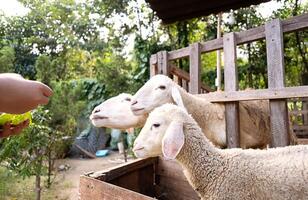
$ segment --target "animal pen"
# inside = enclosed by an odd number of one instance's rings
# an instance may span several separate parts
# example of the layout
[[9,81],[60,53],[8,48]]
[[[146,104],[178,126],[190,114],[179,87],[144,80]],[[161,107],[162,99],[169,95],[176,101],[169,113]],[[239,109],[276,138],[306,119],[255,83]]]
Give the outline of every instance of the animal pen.
[[[304,106],[299,109],[296,103],[294,109],[290,114],[300,115],[303,119],[303,124],[293,126],[296,133],[304,135],[305,130],[308,130],[308,111],[307,100],[303,99],[308,97],[308,86],[285,87],[283,34],[298,31],[308,27],[308,13],[285,20],[275,19],[268,22],[265,25],[244,31],[227,33],[221,38],[199,43],[195,43],[184,48],[172,51],[161,51],[151,56],[150,63],[150,70],[151,76],[158,74],[164,74],[169,76],[181,86],[191,93],[214,102],[226,103],[226,126],[228,147],[230,148],[239,146],[238,102],[249,100],[269,100],[270,110],[271,132],[272,147],[284,146],[289,145],[290,141],[289,134],[289,120],[287,104],[287,99],[292,99],[292,102],[298,101],[302,101]],[[88,173],[82,176],[80,180],[80,198],[88,200],[92,199],[143,200],[157,199],[182,200],[194,200],[200,199],[197,194],[189,184],[184,175],[181,167],[174,161],[167,161],[160,158],[149,158],[147,159],[139,159],[133,162],[114,168],[103,171]],[[237,55],[236,48],[239,45],[263,39],[266,40],[268,80],[268,89],[238,91],[238,76],[236,62]],[[217,50],[223,48],[224,56],[224,72],[229,76],[224,79],[225,91],[211,94],[209,88],[201,82],[201,54]],[[178,68],[169,61],[189,57],[190,68],[189,73]]]

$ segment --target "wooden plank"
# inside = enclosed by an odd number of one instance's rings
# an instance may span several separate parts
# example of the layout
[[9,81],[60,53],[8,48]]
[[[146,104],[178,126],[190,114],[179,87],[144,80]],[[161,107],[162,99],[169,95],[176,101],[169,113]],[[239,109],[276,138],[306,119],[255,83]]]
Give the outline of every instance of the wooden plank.
[[189,47],[185,47],[177,50],[170,51],[168,54],[168,57],[169,61],[172,60],[174,60],[187,57],[189,56],[190,49]]
[[152,65],[156,65],[157,63],[157,54],[153,54],[152,56],[151,54],[150,61],[151,66]]
[[188,89],[187,81],[188,80],[184,79],[182,81],[182,86],[185,91],[189,90]]
[[153,197],[155,196],[154,183],[155,182],[154,175],[154,169],[155,169],[154,165],[151,165],[144,167],[134,171],[126,173],[122,176],[112,180],[108,182],[123,188],[128,189],[135,192],[141,193],[141,194]]
[[249,90],[241,91],[219,92],[213,92],[205,94],[200,94],[195,96],[197,96],[206,99],[209,101],[214,102],[230,102],[237,101],[258,100],[278,99],[295,98],[304,97],[308,97],[308,86],[299,86],[295,87],[292,87],[268,89]]
[[153,75],[157,74],[157,54],[155,54],[151,56],[150,61],[150,77],[155,76]]
[[180,180],[175,180],[171,177],[158,176],[157,178],[156,176],[157,182],[157,186],[159,187],[158,198],[159,199],[179,200],[200,200],[200,198],[197,193],[193,190],[192,186],[186,181]]
[[[170,73],[175,75],[177,76],[181,79],[186,79],[184,80],[188,81],[190,80],[190,76],[189,73],[173,65],[169,65],[170,69]],[[214,90],[210,88],[210,87],[203,83],[201,83],[201,88],[207,91],[208,92],[213,92]]]
[[284,33],[286,33],[296,31],[307,28],[308,26],[308,13],[304,13],[304,14],[293,17],[282,21],[282,28]]
[[157,161],[157,158],[148,158],[146,159],[137,159],[133,161],[128,163],[124,163],[121,165],[110,168],[102,171],[98,171],[89,175],[90,176],[94,178],[97,178],[104,181],[109,181],[121,176],[122,176],[127,173],[143,168],[150,165],[155,165]]
[[303,115],[308,114],[308,110],[296,110],[292,111],[289,111],[289,115]]
[[[275,88],[284,88],[284,58],[283,49],[284,51],[283,42],[283,34],[281,25],[281,21],[279,19],[275,19],[268,22],[265,25],[266,42],[267,52],[268,84],[270,89]],[[270,100],[271,129],[271,146],[273,147],[286,146],[290,144],[290,140],[288,132],[289,128],[287,108],[286,101]]]
[[159,194],[164,194],[163,199],[172,199],[183,200],[190,199],[194,200],[196,199],[200,199],[197,194],[190,185],[187,180],[183,172],[183,168],[178,164],[178,162],[171,160],[164,160],[160,157],[159,156],[156,171],[156,183],[159,187]]
[[97,199],[104,200],[154,200],[154,198],[149,197],[120,187],[89,177],[85,176],[81,176],[80,178],[79,195],[81,196],[79,196],[81,200],[99,200]]
[[170,75],[168,63],[168,55],[167,51],[163,51],[161,52],[162,58],[161,60],[162,64],[161,62],[162,68],[162,74],[167,75],[165,76],[169,76]]
[[308,125],[293,125],[293,130],[298,131],[308,131]]
[[158,74],[163,74],[169,76],[168,60],[168,56],[166,55],[168,55],[167,51],[161,51],[157,53],[157,62]]
[[302,145],[308,145],[308,139],[304,138],[298,138],[297,140],[297,144]]
[[201,56],[200,47],[200,43],[195,43],[190,45],[190,88],[189,90],[191,94],[198,94],[200,93],[201,85]]
[[156,171],[156,175],[168,177],[172,177],[174,180],[178,180],[187,181],[187,180],[183,172],[183,168],[178,164],[178,162],[170,160],[163,160],[163,159],[159,157],[159,158]]
[[204,42],[201,43],[201,52],[203,53],[210,52],[215,50],[222,49],[223,47],[223,38],[218,38],[220,39],[216,39]]
[[[238,45],[255,41],[260,40],[265,38],[265,27],[263,24],[262,26],[239,32],[234,33],[237,37],[237,45]],[[308,26],[308,13],[306,13],[301,15],[290,18],[286,20],[282,21],[282,31],[285,33],[296,31],[307,28]],[[204,53],[209,52],[223,48],[223,38],[218,38],[220,39],[216,39],[201,43],[201,52]],[[171,50],[168,54],[169,60],[175,60],[181,58],[188,57],[189,55],[189,47],[184,47],[184,48],[172,51]]]
[[[225,67],[224,65],[225,83],[225,91],[238,91],[238,75],[236,63],[236,39],[234,33],[229,33],[223,36],[224,45],[224,59]],[[239,111],[238,113],[239,107],[238,102],[232,102],[225,105],[226,124],[227,142],[227,147],[232,148],[239,147],[240,143],[239,130]]]

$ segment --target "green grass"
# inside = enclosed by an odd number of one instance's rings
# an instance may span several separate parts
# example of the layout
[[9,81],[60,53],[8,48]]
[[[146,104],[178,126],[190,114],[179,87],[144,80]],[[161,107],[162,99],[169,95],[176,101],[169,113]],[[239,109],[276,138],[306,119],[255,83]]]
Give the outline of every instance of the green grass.
[[[6,169],[0,167],[0,200],[31,200],[35,199],[35,177],[32,177],[24,179],[24,180],[20,177],[15,176],[14,174],[10,172]],[[64,193],[62,191],[66,189],[68,189],[72,187],[72,183],[71,183],[67,181],[59,181],[59,185],[55,184],[52,185],[51,188],[47,189],[48,188],[43,188],[43,189],[41,197],[42,200],[53,200],[57,199],[62,200],[66,200],[70,199],[66,196],[62,197],[57,196],[62,193]]]

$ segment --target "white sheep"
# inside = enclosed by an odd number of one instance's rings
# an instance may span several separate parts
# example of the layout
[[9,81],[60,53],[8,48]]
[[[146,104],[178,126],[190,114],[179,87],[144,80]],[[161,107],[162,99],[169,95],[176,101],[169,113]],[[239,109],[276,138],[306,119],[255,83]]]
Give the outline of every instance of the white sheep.
[[301,145],[270,149],[266,150],[221,149],[217,148],[207,139],[194,119],[179,107],[171,104],[165,104],[151,112],[143,128],[135,141],[133,151],[137,157],[142,158],[162,156],[168,159],[176,159],[183,168],[185,176],[195,191],[199,193],[200,197],[205,200],[281,200],[285,199],[292,200],[303,200],[308,198],[308,146]]
[[[155,75],[137,91],[137,93],[133,96],[131,108],[134,114],[139,115],[143,115],[150,112],[155,108],[166,103],[174,103],[187,109],[187,110],[199,124],[206,135],[216,146],[222,147],[226,147],[225,105],[221,103],[212,103],[204,99],[188,93],[169,78],[163,75]],[[270,140],[269,112],[268,101],[250,101],[240,102],[239,108],[240,122],[240,147],[245,148],[257,148],[255,147],[264,148],[269,144]]]
[[99,105],[93,109],[91,116],[90,114],[90,119],[93,125],[97,127],[105,127],[124,130],[130,128],[140,127],[144,125],[145,121],[146,121],[147,115],[141,115],[137,116],[133,114],[130,108],[132,95],[126,93],[122,93],[103,102]]

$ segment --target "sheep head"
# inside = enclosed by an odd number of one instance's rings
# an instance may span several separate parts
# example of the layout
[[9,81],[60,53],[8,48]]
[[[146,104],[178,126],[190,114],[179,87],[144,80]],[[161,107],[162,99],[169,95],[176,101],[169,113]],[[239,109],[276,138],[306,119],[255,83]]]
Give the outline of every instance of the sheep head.
[[183,105],[181,97],[179,91],[178,86],[168,77],[164,75],[155,75],[141,87],[133,97],[131,104],[131,110],[135,115],[139,115],[151,112],[155,108],[167,103],[175,103],[182,107]]
[[97,127],[105,127],[119,129],[126,129],[143,125],[145,121],[147,116],[143,115],[137,116],[133,114],[130,108],[131,100],[133,95],[122,93],[105,101],[93,109],[91,116],[90,114],[90,119],[93,125]]
[[135,141],[133,150],[136,157],[142,158],[153,157],[162,155],[168,159],[175,159],[184,144],[184,138],[183,125],[186,120],[187,116],[186,111],[179,107],[171,104],[166,104],[153,110],[150,114],[147,120],[145,125],[138,136]]

